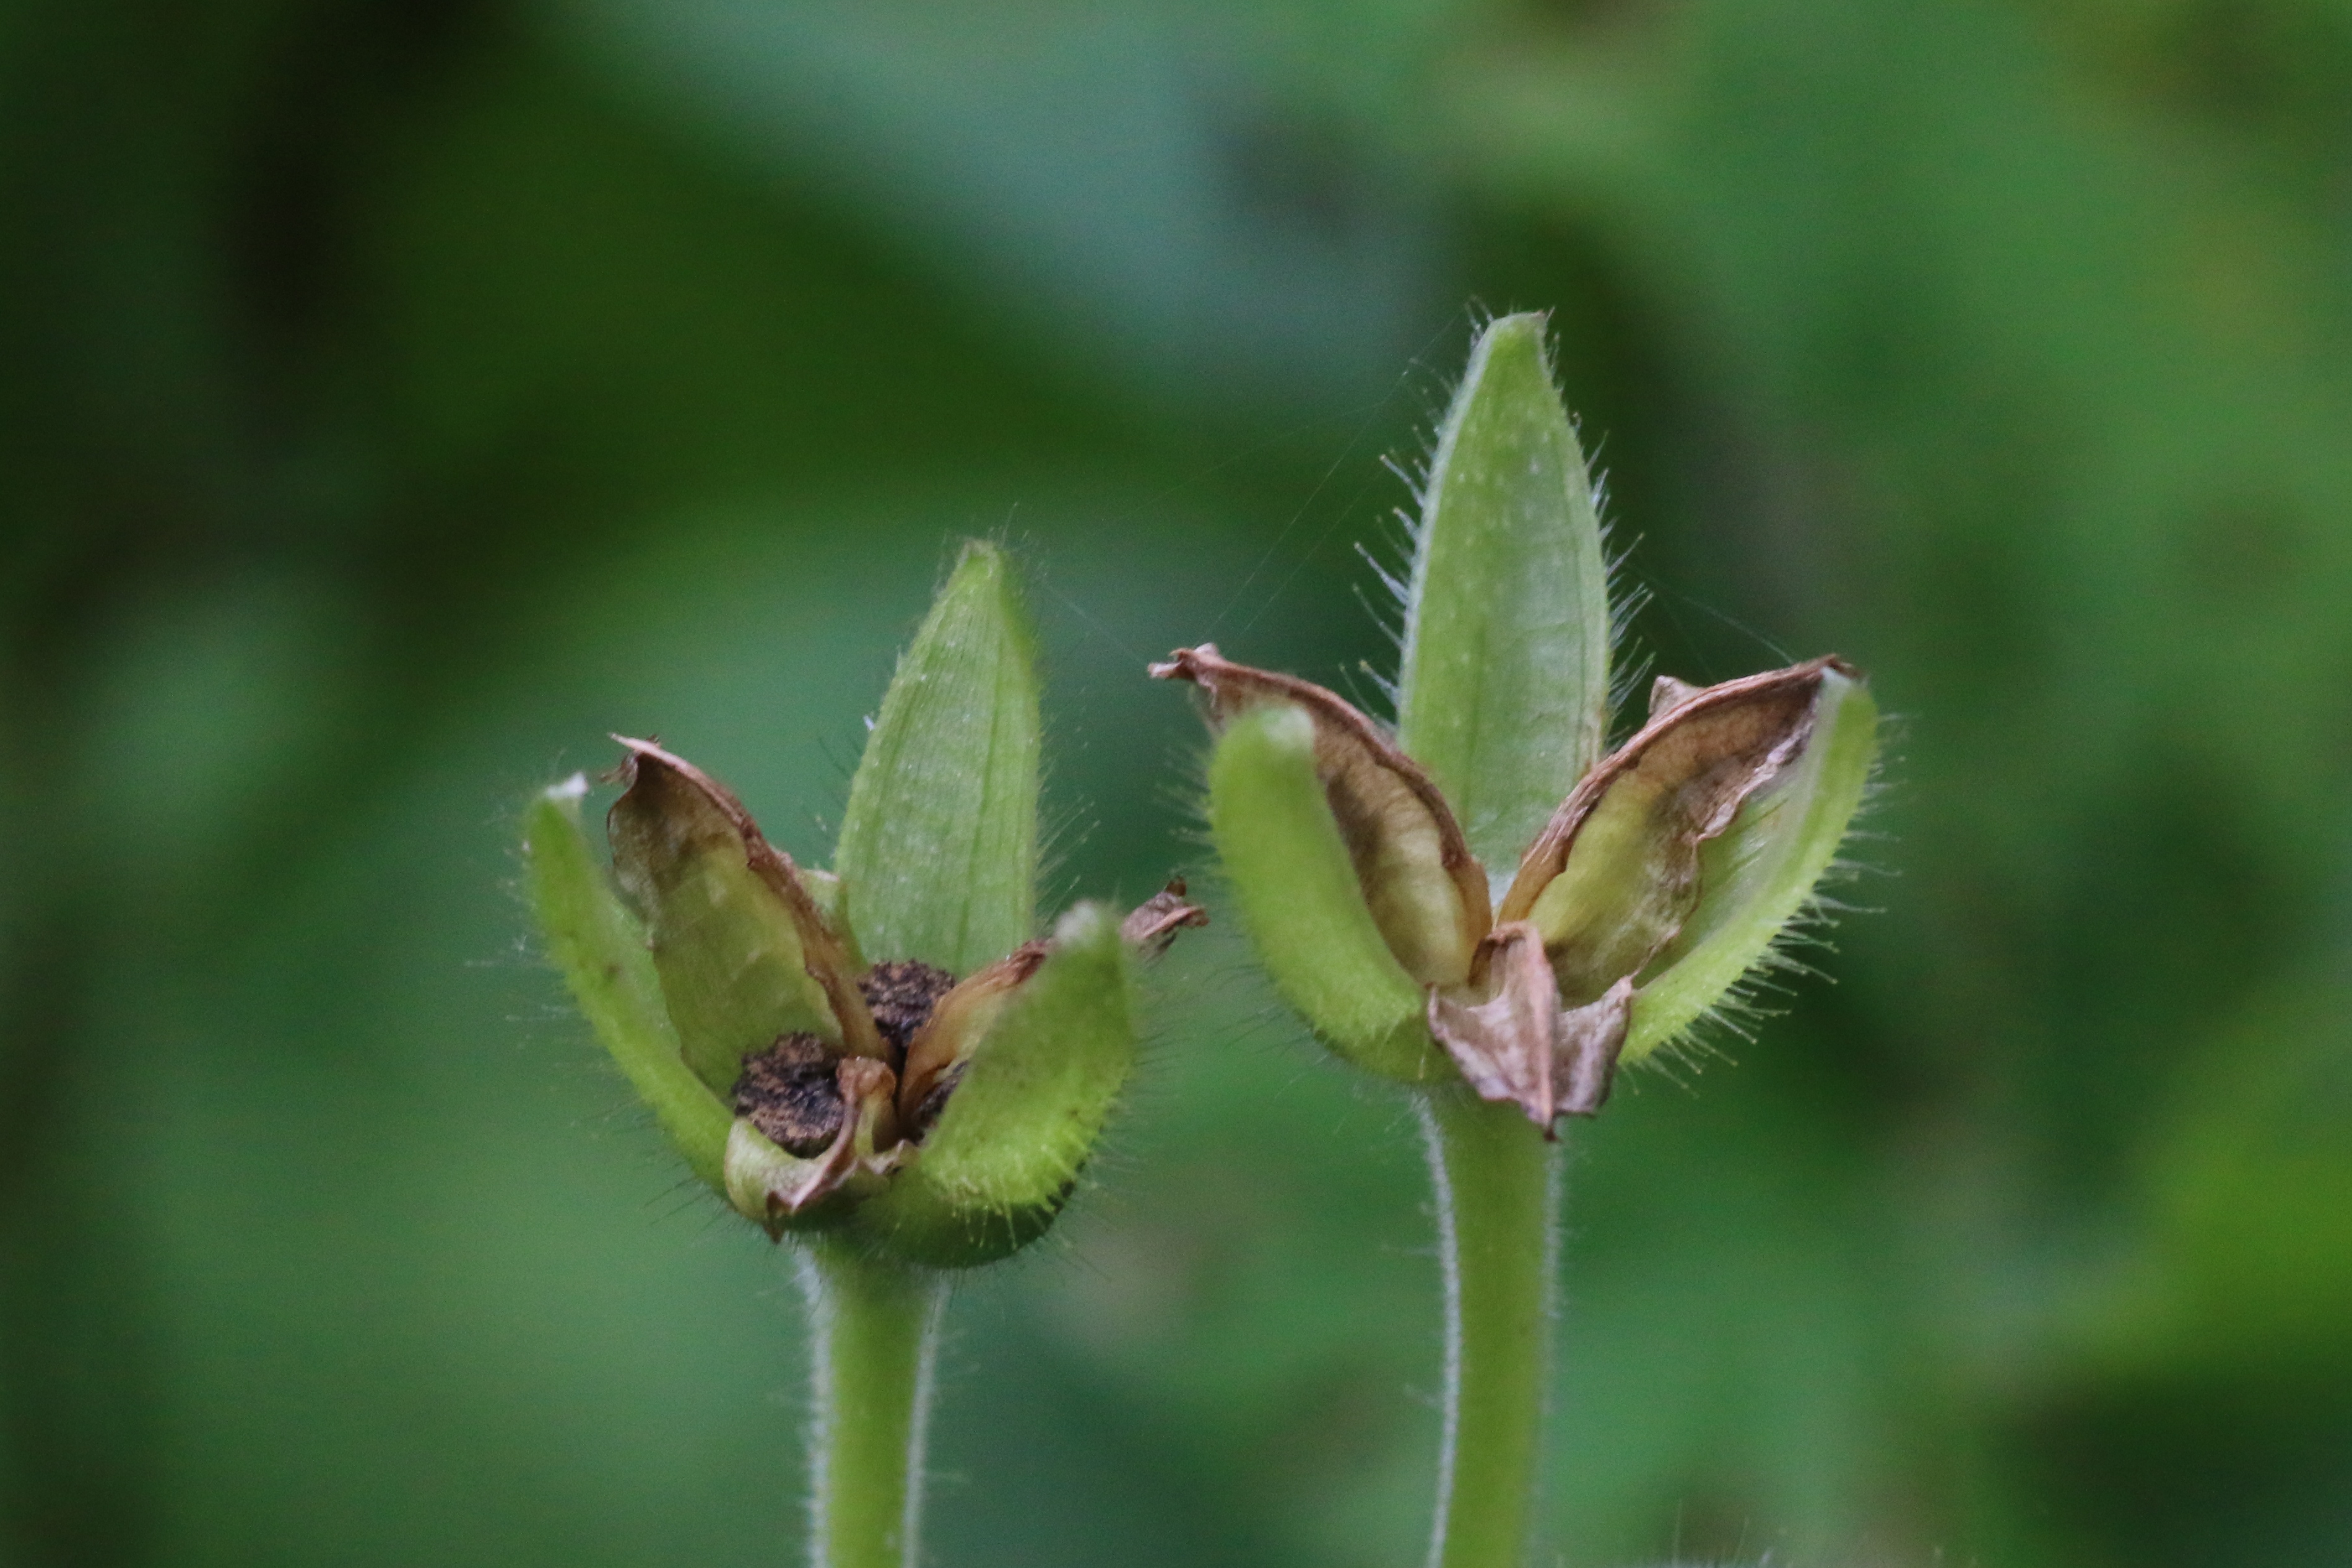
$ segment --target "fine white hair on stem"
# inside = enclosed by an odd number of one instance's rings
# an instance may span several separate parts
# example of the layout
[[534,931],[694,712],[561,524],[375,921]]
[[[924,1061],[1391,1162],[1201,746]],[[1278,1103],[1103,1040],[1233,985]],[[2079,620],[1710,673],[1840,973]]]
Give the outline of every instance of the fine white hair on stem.
[[[889,1378],[873,1385],[876,1323],[898,1319],[899,1303],[881,1309],[886,1318],[874,1318],[878,1300],[851,1282],[841,1257],[827,1264],[812,1246],[793,1249],[793,1270],[805,1302],[811,1361],[810,1415],[806,1429],[810,1479],[808,1507],[811,1568],[835,1568],[835,1512],[843,1489],[871,1486],[870,1465],[856,1462],[843,1469],[845,1404],[867,1406],[850,1419],[872,1420],[872,1400],[893,1398]],[[922,1273],[898,1281],[914,1306],[912,1343],[890,1343],[883,1353],[892,1372],[903,1365],[908,1378],[901,1394],[908,1401],[905,1448],[898,1456],[899,1491],[894,1545],[901,1568],[919,1568],[926,1452],[940,1342],[949,1291],[944,1274]],[[864,1324],[864,1333],[845,1330],[845,1315],[855,1315]],[[849,1360],[853,1388],[843,1387],[844,1359]],[[845,1359],[842,1335],[852,1332]],[[852,1270],[872,1265],[849,1262]]]
[[920,1528],[928,1479],[927,1458],[943,1326],[950,1291],[944,1280],[931,1282],[919,1334],[906,1458],[906,1478],[900,1531],[903,1568],[921,1568]]
[[804,1442],[809,1456],[808,1526],[812,1563],[819,1564],[827,1540],[831,1474],[832,1428],[836,1392],[832,1368],[831,1343],[835,1332],[833,1311],[813,1252],[803,1246],[792,1249],[795,1278],[802,1290],[809,1337],[811,1372]]
[[[1444,1155],[1443,1135],[1428,1096],[1415,1095],[1413,1104],[1424,1141],[1431,1180],[1443,1293],[1444,1352],[1439,1462],[1427,1568],[1441,1568],[1448,1535],[1454,1489],[1463,1371],[1463,1291],[1459,1264],[1458,1225],[1453,1185]],[[1557,1246],[1554,1237],[1546,1245]]]

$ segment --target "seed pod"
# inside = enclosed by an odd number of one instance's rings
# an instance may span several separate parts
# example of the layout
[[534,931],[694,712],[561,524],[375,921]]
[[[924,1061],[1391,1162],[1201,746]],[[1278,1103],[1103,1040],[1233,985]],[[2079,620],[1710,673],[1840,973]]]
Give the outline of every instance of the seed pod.
[[[1412,1082],[1457,1071],[1484,1096],[1517,1102],[1549,1132],[1556,1116],[1597,1111],[1618,1062],[1638,1061],[1706,1015],[1804,909],[1861,798],[1874,755],[1874,712],[1853,668],[1831,657],[1702,689],[1665,676],[1654,683],[1649,722],[1615,753],[1602,757],[1611,626],[1598,511],[1574,434],[1552,386],[1538,317],[1490,323],[1439,434],[1407,583],[1396,738],[1324,687],[1227,661],[1211,644],[1180,651],[1150,674],[1199,685],[1218,741],[1208,771],[1213,839],[1270,977],[1320,1037],[1358,1065]],[[1477,855],[1514,855],[1527,847],[1496,906]]]
[[852,786],[838,874],[804,871],[767,841],[740,801],[712,778],[652,742],[629,740],[608,825],[620,896],[593,860],[577,818],[583,779],[542,795],[527,816],[534,898],[554,956],[592,1022],[699,1176],[768,1232],[845,1228],[901,1260],[953,1267],[996,1258],[1045,1228],[1072,1186],[1134,1058],[1129,947],[1149,956],[1203,916],[1175,883],[1121,922],[1091,905],[1071,912],[1049,941],[1026,941],[1035,873],[1037,694],[1029,647],[1001,551],[969,546],[898,669]]

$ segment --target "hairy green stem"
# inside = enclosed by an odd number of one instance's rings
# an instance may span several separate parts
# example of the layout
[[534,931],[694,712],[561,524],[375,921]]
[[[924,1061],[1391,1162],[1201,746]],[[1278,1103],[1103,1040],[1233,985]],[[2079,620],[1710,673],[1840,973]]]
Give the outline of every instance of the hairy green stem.
[[1454,1083],[1416,1096],[1433,1176],[1445,1300],[1445,1366],[1438,1489],[1428,1563],[1431,1568],[1520,1568],[1528,1560],[1538,1509],[1542,1429],[1549,1382],[1557,1254],[1559,1152],[1515,1105],[1483,1102]]
[[942,1276],[856,1251],[840,1242],[822,1239],[800,1253],[800,1270],[812,1325],[814,1415],[811,1434],[811,1568],[913,1568],[917,1563],[928,1414],[945,1287]]

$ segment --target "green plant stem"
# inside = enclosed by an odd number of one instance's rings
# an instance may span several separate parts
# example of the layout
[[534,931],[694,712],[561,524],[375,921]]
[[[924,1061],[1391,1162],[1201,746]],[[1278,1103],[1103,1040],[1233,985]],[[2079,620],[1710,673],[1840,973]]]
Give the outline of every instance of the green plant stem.
[[945,1297],[944,1277],[858,1251],[838,1241],[820,1239],[801,1255],[801,1270],[812,1321],[814,1419],[811,1435],[811,1568],[912,1568],[918,1560],[924,1450],[939,1326]]
[[1520,1568],[1528,1559],[1538,1511],[1542,1431],[1549,1380],[1557,1250],[1559,1152],[1516,1106],[1483,1102],[1456,1083],[1418,1096],[1433,1178],[1445,1295],[1445,1372],[1438,1490],[1429,1560],[1430,1568]]

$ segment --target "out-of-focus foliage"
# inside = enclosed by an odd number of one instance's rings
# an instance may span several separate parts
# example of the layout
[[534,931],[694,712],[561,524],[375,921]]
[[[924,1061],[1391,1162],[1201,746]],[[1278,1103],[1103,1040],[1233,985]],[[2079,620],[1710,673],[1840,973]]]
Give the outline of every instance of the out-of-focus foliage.
[[[1554,1515],[1576,1568],[1739,1552],[1799,1564],[2332,1565],[2352,1552],[2352,14],[2327,0],[1691,0],[1680,5],[766,5],[749,0],[247,0],[205,7],[27,0],[0,16],[0,710],[19,742],[0,841],[0,1563],[757,1563],[793,1551],[800,1331],[772,1252],[709,1217],[526,950],[505,849],[523,791],[655,731],[727,777],[791,851],[826,843],[867,712],[956,533],[1003,531],[1037,571],[1068,888],[1140,895],[1180,857],[1193,723],[1140,666],[1181,642],[1334,680],[1381,651],[1349,548],[1404,497],[1376,457],[1413,451],[1469,336],[1462,302],[1554,308],[1561,368],[1650,604],[1633,630],[1659,668],[1696,681],[1833,647],[1907,723],[1840,953],[1729,1070],[1623,1093],[1575,1153]],[[1227,927],[1160,969],[1150,1060],[1102,1176],[1038,1256],[958,1298],[936,1448],[938,1563],[1407,1564],[1419,1551],[1437,1366],[1427,1216],[1401,1108],[1330,1071],[1276,1019]]]

